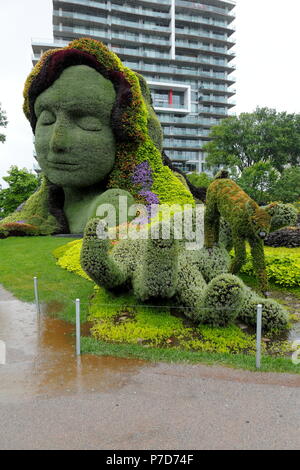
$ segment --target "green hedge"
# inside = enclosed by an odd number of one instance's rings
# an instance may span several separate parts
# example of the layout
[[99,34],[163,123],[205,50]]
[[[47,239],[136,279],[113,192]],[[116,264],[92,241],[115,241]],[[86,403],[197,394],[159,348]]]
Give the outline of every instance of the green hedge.
[[[266,268],[269,280],[278,285],[285,287],[293,287],[300,286],[300,248],[291,249],[285,248],[265,248]],[[254,270],[250,253],[247,253],[247,259],[245,264],[241,270],[241,272],[252,276],[255,272]]]

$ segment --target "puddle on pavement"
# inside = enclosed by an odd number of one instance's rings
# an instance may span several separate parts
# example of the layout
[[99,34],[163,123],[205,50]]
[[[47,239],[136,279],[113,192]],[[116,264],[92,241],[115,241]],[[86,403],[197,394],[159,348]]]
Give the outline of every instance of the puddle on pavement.
[[[147,366],[146,362],[138,360],[133,360],[110,357],[100,357],[92,355],[83,355],[77,359],[75,355],[75,326],[58,319],[54,316],[59,310],[60,306],[58,302],[51,302],[45,309],[38,319],[34,305],[21,302],[17,300],[10,294],[0,287],[0,340],[5,341],[7,350],[7,365],[0,365],[0,401],[30,398],[37,396],[45,397],[86,392],[108,392],[113,388],[120,388],[143,367]],[[90,324],[82,325],[82,334],[87,336]]]
[[[69,395],[83,393],[108,392],[113,389],[120,388],[128,383],[130,379],[144,367],[149,367],[149,363],[139,360],[133,360],[110,357],[100,357],[92,355],[84,355],[77,359],[75,355],[75,326],[60,320],[54,316],[61,310],[61,304],[55,301],[46,305],[39,318],[36,313],[35,305],[21,302],[17,300],[0,286],[0,340],[5,341],[7,349],[7,365],[0,365],[0,402],[20,401],[38,396],[44,398],[60,395]],[[289,340],[300,339],[300,322],[294,324],[289,336]],[[90,324],[84,324],[82,328],[82,334],[86,337],[89,333]]]

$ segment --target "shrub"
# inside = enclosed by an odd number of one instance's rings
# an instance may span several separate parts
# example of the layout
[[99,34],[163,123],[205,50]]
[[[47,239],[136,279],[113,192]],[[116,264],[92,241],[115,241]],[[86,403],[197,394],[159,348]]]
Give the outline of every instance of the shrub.
[[[60,231],[59,223],[54,216],[49,213],[50,185],[46,178],[42,178],[42,183],[40,189],[36,192],[18,209],[0,222],[0,231],[7,232],[4,227],[12,223],[18,223],[22,220],[22,223],[38,227],[37,231],[31,235],[48,235],[52,233],[56,233]],[[16,235],[18,236],[22,235],[22,230],[17,230]],[[12,235],[12,232],[8,231],[8,235]]]
[[284,229],[279,230],[272,233],[267,237],[265,241],[265,245],[272,247],[284,247],[289,248],[300,247],[300,227],[289,227]]
[[194,186],[204,188],[208,188],[208,187],[211,183],[213,180],[213,178],[209,176],[205,173],[199,173],[201,174],[195,173],[190,173],[192,174],[188,174],[187,178]]
[[210,282],[212,279],[221,274],[229,272],[230,261],[230,257],[228,253],[225,248],[215,246],[209,250],[202,248],[201,250],[193,252],[191,256],[196,264],[199,270],[202,274],[206,282]]
[[[136,302],[133,297],[126,294],[121,297],[114,296],[103,289],[98,288],[92,301],[90,320],[94,321],[94,326],[92,330],[93,336],[102,341],[117,343],[143,344],[147,346],[157,346],[185,350],[226,353],[242,353],[255,354],[255,337],[244,332],[237,325],[232,325],[226,328],[214,328],[207,325],[191,326],[187,327],[183,319],[171,315],[168,308],[154,308],[147,306],[135,306]],[[263,350],[267,349],[263,343]],[[123,306],[119,304],[125,302]]]
[[223,274],[216,277],[211,281],[206,289],[202,305],[205,310],[205,323],[215,326],[225,326],[233,322],[236,318],[244,293],[244,286],[242,281],[234,275],[228,274]]
[[86,279],[91,281],[91,279],[83,270],[80,264],[80,253],[82,245],[82,240],[76,240],[65,245],[61,246],[54,250],[53,254],[56,259],[57,257],[57,265]]
[[293,203],[293,205],[296,209],[299,214],[300,212],[300,201],[297,201]]
[[264,331],[281,330],[288,326],[289,317],[287,311],[279,304],[272,300],[260,298],[258,295],[249,288],[245,288],[244,297],[240,307],[238,316],[240,320],[244,321],[246,324],[254,326],[256,325],[257,317],[257,305],[261,304],[263,308],[262,311],[262,328]]
[[273,232],[283,227],[296,225],[297,221],[297,211],[293,205],[291,204],[286,204],[278,203],[275,210],[271,220],[271,227],[270,232]]
[[[278,250],[266,249],[266,269],[269,280],[284,287],[291,287],[300,285],[300,251],[293,250],[291,253],[288,249],[283,251]],[[248,253],[246,263],[240,271],[251,276],[254,275],[254,269],[250,255]]]
[[10,222],[3,224],[0,228],[0,238],[5,238],[9,236],[35,236],[40,234],[38,227],[35,226],[31,224],[25,223],[21,221],[17,222]]

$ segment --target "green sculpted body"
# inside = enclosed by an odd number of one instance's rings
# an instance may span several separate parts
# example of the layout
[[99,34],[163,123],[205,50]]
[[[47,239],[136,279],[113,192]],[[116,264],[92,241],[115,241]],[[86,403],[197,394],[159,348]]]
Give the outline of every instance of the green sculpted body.
[[256,322],[256,308],[258,303],[263,304],[263,327],[265,331],[276,328],[280,329],[285,328],[288,322],[288,314],[280,305],[271,300],[262,298],[246,287],[239,278],[229,273],[230,258],[225,248],[214,246],[210,252],[205,248],[190,251],[185,249],[185,244],[175,239],[172,232],[169,238],[122,240],[112,246],[109,239],[99,237],[100,228],[104,226],[100,218],[94,218],[89,221],[85,230],[81,254],[81,264],[86,273],[99,285],[108,289],[131,289],[138,300],[143,301],[150,300],[154,298],[173,299],[182,310],[185,316],[198,323],[205,323],[216,326],[224,326],[240,319],[253,326]]
[[105,179],[112,169],[115,161],[115,141],[110,122],[110,118],[116,94],[112,83],[90,67],[83,65],[68,67],[55,82],[36,99],[35,106],[37,121],[35,143],[38,162],[43,172],[51,182],[63,188],[65,196],[64,211],[68,220],[71,233],[82,233],[89,217],[94,215],[91,210],[95,205],[97,199],[105,189]]

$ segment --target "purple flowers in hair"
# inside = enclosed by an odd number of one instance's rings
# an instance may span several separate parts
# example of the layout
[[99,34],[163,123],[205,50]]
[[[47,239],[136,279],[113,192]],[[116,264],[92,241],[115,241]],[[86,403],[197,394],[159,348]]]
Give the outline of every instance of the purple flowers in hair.
[[148,216],[148,220],[140,220],[140,223],[149,223],[151,216],[151,205],[159,205],[159,199],[157,195],[151,191],[151,188],[153,183],[152,174],[152,170],[149,165],[150,164],[146,161],[137,165],[134,171],[132,178],[132,182],[137,185],[141,185],[141,189],[138,194],[143,197],[146,201],[147,205]]
[[141,186],[143,190],[150,190],[153,183],[152,175],[152,171],[147,161],[146,161],[142,163],[137,165],[134,171],[132,178],[132,182],[137,185],[141,185]]
[[139,192],[139,195],[143,196],[146,200],[148,205],[157,204],[159,204],[159,200],[158,196],[154,193],[148,190],[143,190]]

